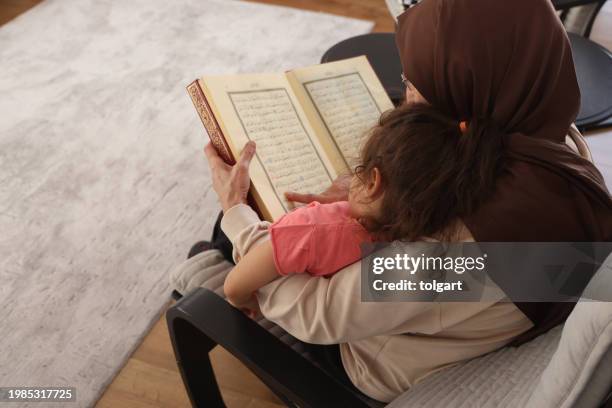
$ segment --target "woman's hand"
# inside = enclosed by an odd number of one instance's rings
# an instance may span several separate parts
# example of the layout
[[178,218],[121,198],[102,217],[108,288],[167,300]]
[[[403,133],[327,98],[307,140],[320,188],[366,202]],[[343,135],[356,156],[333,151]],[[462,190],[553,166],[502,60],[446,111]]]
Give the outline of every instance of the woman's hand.
[[204,152],[207,157],[212,176],[213,188],[218,196],[223,212],[238,204],[247,203],[247,197],[250,185],[249,168],[250,163],[255,153],[256,148],[254,142],[250,141],[245,146],[236,164],[232,166],[225,163],[214,148],[210,143],[206,145]]
[[318,201],[322,204],[348,200],[348,196],[352,175],[347,174],[345,175],[341,175],[335,180],[333,182],[331,186],[320,194],[304,194],[293,192],[286,192],[285,195],[288,200],[294,202],[307,204],[314,201]]

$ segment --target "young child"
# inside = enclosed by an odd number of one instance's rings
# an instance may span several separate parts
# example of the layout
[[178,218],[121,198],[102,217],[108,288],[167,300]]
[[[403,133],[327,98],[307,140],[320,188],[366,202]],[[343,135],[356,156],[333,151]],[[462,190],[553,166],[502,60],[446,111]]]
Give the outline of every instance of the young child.
[[384,240],[389,241],[400,239],[411,240],[434,235],[445,228],[456,217],[452,210],[454,201],[452,188],[444,188],[455,180],[452,161],[461,142],[462,133],[459,124],[425,105],[404,105],[384,114],[379,123],[371,132],[361,152],[360,163],[355,169],[349,188],[348,200],[329,204],[312,203],[288,213],[269,226],[270,239],[250,250],[227,276],[224,286],[226,297],[234,306],[245,308],[252,303],[255,291],[281,276],[299,273],[308,273],[315,276],[328,276],[361,259],[361,243]]

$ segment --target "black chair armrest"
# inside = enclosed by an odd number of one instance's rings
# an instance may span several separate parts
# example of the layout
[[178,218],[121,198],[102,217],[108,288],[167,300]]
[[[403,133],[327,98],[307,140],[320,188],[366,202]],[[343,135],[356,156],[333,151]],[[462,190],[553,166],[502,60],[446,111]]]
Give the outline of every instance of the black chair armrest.
[[180,300],[167,311],[166,315],[169,331],[178,365],[189,396],[193,405],[199,407],[225,407],[207,354],[218,344],[236,357],[252,371],[286,403],[290,406],[297,405],[301,407],[369,407],[354,392],[306,359],[248,317],[211,291],[203,288],[198,288]]

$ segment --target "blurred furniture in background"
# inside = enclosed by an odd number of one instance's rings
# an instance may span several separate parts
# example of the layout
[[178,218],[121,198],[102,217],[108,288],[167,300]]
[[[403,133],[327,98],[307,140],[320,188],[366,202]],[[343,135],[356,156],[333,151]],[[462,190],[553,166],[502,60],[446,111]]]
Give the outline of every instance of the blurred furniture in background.
[[600,10],[606,2],[606,0],[552,0],[553,4],[558,11],[561,19],[568,32],[571,32],[589,38],[594,22]]
[[560,17],[570,36],[581,91],[583,95],[582,106],[577,125],[583,130],[588,130],[608,127],[612,127],[612,74],[609,61],[611,57],[610,51],[603,48],[598,50],[591,41],[587,40],[590,36],[593,25],[606,0],[553,0],[554,7],[560,12]]
[[612,126],[612,53],[598,44],[586,38],[570,32],[569,36],[572,47],[577,76],[581,92],[581,108],[576,123],[580,130],[584,131]]
[[401,79],[402,68],[397,48],[395,44],[394,34],[388,33],[371,33],[350,38],[340,42],[329,49],[321,58],[321,63],[330,62],[362,55],[366,55],[369,61],[390,98],[396,106],[400,103],[404,96],[405,91]]

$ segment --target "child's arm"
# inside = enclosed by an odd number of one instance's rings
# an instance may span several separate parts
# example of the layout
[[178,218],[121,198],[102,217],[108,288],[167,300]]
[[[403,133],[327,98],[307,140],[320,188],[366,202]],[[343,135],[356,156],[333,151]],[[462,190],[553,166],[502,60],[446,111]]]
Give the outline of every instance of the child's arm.
[[228,301],[236,307],[240,307],[247,304],[251,301],[255,291],[276,279],[279,275],[274,264],[272,244],[270,240],[258,245],[248,252],[230,272],[226,278],[224,285],[224,291]]

